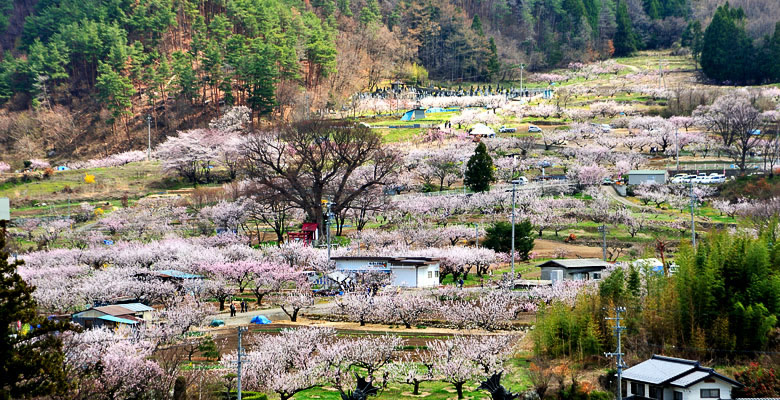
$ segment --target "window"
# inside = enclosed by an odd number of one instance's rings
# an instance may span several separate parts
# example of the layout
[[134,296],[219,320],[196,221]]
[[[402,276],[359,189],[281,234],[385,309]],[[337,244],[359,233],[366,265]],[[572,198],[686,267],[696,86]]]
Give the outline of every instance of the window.
[[653,399],[662,400],[663,400],[663,388],[655,386],[650,386],[649,391],[649,397]]
[[431,279],[433,277],[433,273],[432,271],[428,271],[428,275],[427,273],[429,279]]
[[703,398],[720,398],[720,390],[718,389],[701,389],[700,397]]
[[439,277],[439,271],[434,271],[435,276],[434,274],[434,276],[437,278]]
[[595,280],[600,280],[601,278],[601,273],[595,272],[592,275],[592,279]]
[[645,384],[631,383],[631,393],[634,395],[640,396],[644,396],[645,392]]
[[674,391],[674,399],[672,400],[683,400],[683,393],[679,391]]

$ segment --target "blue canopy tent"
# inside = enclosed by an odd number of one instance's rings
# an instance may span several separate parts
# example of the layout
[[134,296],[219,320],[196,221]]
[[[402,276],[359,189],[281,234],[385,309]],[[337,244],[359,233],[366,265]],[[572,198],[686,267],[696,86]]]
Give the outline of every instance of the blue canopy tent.
[[272,322],[271,320],[266,317],[262,315],[257,315],[259,316],[256,316],[251,319],[251,323],[258,324],[271,324]]

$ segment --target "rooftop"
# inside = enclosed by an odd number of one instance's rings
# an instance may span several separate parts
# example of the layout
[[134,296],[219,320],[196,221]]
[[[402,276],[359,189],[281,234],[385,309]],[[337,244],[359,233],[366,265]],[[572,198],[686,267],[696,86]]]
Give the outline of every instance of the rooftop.
[[698,361],[655,355],[652,358],[627,369],[623,373],[623,378],[655,385],[669,385],[681,387],[687,387],[711,376],[718,378],[735,386],[742,386],[739,382],[717,373],[711,368],[702,367]]
[[600,259],[594,259],[561,259],[549,260],[537,266],[540,267],[545,267],[557,265],[566,268],[577,268],[600,267],[607,268],[610,264]]
[[382,261],[396,265],[420,265],[435,264],[439,262],[439,258],[425,257],[402,257],[380,256],[341,256],[331,258],[336,261],[357,261],[361,260],[372,261]]
[[637,175],[650,175],[665,174],[668,172],[665,170],[631,170],[627,173],[630,175],[632,174]]

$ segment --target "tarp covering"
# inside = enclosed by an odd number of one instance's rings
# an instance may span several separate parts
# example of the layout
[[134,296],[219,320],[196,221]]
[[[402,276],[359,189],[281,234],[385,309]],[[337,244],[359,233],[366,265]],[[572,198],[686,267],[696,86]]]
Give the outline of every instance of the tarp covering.
[[212,323],[208,324],[212,327],[224,326],[225,324],[223,320],[215,319],[210,322]]
[[272,321],[266,317],[262,315],[257,315],[259,316],[256,316],[251,319],[251,323],[258,324],[268,324],[272,323]]

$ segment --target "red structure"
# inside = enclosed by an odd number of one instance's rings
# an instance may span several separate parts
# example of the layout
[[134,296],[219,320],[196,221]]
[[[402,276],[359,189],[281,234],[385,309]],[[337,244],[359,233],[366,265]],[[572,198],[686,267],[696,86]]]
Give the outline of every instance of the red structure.
[[311,245],[313,241],[317,240],[317,233],[318,225],[315,223],[303,223],[301,232],[288,232],[288,241],[301,241],[305,245]]

